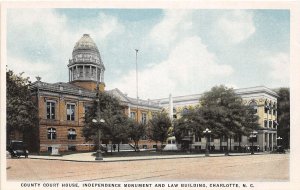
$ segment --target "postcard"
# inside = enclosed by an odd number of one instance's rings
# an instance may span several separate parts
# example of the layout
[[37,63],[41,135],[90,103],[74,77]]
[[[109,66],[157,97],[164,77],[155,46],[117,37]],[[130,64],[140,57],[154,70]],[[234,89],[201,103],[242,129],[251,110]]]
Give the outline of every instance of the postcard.
[[231,1],[227,2],[207,1],[149,1],[35,2],[1,2],[1,189],[88,189],[170,189],[175,190],[198,189],[299,189],[298,134],[299,83],[300,18],[299,1],[267,1]]

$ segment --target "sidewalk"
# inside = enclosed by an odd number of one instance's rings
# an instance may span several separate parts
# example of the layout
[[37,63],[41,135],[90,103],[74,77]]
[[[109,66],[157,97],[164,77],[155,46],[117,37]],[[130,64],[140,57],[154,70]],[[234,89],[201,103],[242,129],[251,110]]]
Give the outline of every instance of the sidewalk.
[[[113,157],[104,157],[102,161],[96,161],[94,156],[92,152],[88,152],[90,153],[78,153],[69,155],[57,156],[47,156],[33,155],[29,155],[28,159],[33,159],[54,160],[68,161],[81,162],[110,162],[131,161],[152,160],[163,159],[167,159],[188,158],[196,158],[201,157],[205,158],[205,154],[196,154],[176,155],[167,155],[143,156]],[[249,153],[230,153],[229,156],[247,156],[252,155]],[[224,156],[225,157],[224,153],[219,153],[221,154],[210,154],[209,157],[220,157]],[[256,153],[253,155],[258,155],[269,154],[269,152],[258,152],[260,153]]]

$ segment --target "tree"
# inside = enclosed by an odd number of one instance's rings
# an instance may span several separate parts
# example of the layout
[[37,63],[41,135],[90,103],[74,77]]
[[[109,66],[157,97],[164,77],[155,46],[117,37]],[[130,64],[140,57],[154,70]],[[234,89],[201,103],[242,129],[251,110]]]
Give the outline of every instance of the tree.
[[[122,107],[117,99],[111,95],[105,92],[99,92],[98,97],[93,103],[93,105],[90,109],[85,116],[85,125],[83,129],[83,135],[86,140],[93,140],[98,145],[98,130],[101,129],[101,139],[104,140],[111,141],[112,144],[115,143],[119,144],[122,140],[128,140],[128,130],[127,132],[128,121],[127,117],[123,111]],[[98,120],[102,119],[105,121],[104,123],[96,122],[95,124],[92,120],[94,119]],[[112,148],[111,151],[112,153]]]
[[258,129],[259,129],[258,119],[259,119],[258,115],[256,115],[256,110],[255,108],[248,105],[248,106],[246,105],[243,110],[242,109],[240,114],[244,116],[242,123],[242,127],[236,131],[236,134],[249,136],[250,133],[251,135],[249,139],[251,141],[252,145],[251,150],[251,154],[254,154],[254,149],[253,145],[254,141],[254,138],[256,134],[253,132],[255,131]]
[[136,123],[135,121],[131,120],[129,120],[128,130],[128,134],[130,138],[134,141],[135,145],[135,151],[139,150],[138,149],[138,143],[140,139],[144,136],[145,136],[146,132],[146,125],[141,123]]
[[207,122],[204,118],[204,117],[202,109],[197,108],[195,109],[190,109],[179,119],[174,121],[174,133],[177,143],[181,144],[181,148],[183,149],[187,149],[189,145],[183,139],[191,134],[193,134],[199,136],[203,136],[203,131],[207,126]]
[[34,101],[29,88],[31,84],[29,78],[25,78],[21,75],[24,73],[17,75],[13,73],[14,72],[10,70],[6,72],[6,78],[7,86],[6,84],[7,96],[6,104],[7,114],[7,125],[6,129],[7,139],[7,143],[15,138],[15,134],[18,133],[22,135],[22,140],[27,144],[30,151],[38,151],[38,143],[37,145],[38,137],[38,122],[39,122],[37,106]]
[[171,120],[165,112],[162,112],[158,114],[149,121],[150,126],[149,131],[149,135],[150,139],[151,139],[157,142],[157,141],[161,142],[161,149],[163,148],[163,144],[166,140],[168,137],[169,128],[172,126]]
[[290,89],[288,88],[281,88],[277,90],[279,97],[277,101],[277,105],[278,111],[277,115],[278,123],[279,124],[277,128],[278,132],[278,137],[280,137],[282,138],[281,142],[278,142],[282,145],[287,148],[289,148],[290,144],[290,100]]
[[[228,137],[230,140],[230,149],[231,147],[231,140],[233,135],[247,134],[247,132],[253,130],[253,126],[258,127],[258,119],[253,112],[247,111],[250,108],[243,104],[242,98],[236,94],[232,88],[228,88],[223,85],[214,87],[209,91],[203,94],[203,95],[200,99],[200,109],[202,109],[204,113],[204,118],[206,122],[211,128],[212,133],[220,137],[224,134],[227,144],[227,149],[226,154],[228,154]],[[249,123],[249,118],[253,118],[253,122]]]

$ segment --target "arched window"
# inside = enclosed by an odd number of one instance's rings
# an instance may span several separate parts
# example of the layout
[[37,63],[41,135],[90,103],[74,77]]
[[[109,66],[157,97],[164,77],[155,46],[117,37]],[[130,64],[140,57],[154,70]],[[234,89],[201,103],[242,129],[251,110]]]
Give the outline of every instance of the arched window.
[[257,113],[257,104],[254,100],[250,102],[249,105],[251,108],[255,110],[255,113]]
[[54,128],[48,128],[48,134],[47,135],[48,139],[52,139],[50,140],[56,139],[56,129]]
[[68,129],[68,139],[71,140],[75,140],[77,135],[76,134],[76,130],[74,129]]

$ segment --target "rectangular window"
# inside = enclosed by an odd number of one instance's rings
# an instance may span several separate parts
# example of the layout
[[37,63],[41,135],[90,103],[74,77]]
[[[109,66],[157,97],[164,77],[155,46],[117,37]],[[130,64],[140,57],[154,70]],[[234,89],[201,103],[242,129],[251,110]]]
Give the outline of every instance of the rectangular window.
[[264,110],[266,114],[267,112],[268,114],[268,107],[266,105]]
[[195,146],[195,150],[201,150],[201,146]]
[[56,139],[56,129],[54,128],[48,128],[48,132],[47,135],[48,139],[52,140]]
[[67,136],[69,140],[76,140],[76,135],[77,137],[76,132],[76,130],[74,129],[69,129],[68,132],[68,136]]
[[47,112],[47,119],[55,119],[55,102],[46,102]]
[[250,137],[249,140],[249,142],[257,142],[257,135],[253,136],[255,137]]
[[52,147],[50,146],[51,147],[47,147],[48,151],[48,152],[52,152]]
[[268,126],[267,127],[268,123],[267,120],[264,120],[264,127],[267,128]]
[[240,142],[241,138],[241,136],[239,135],[234,135],[234,142]]
[[135,120],[136,118],[136,112],[131,112],[130,115],[131,118]]
[[269,128],[273,128],[273,123],[270,119],[269,124]]
[[147,117],[146,113],[142,113],[142,124],[144,124],[145,125],[147,121]]
[[195,142],[201,142],[201,136],[200,136],[197,134],[195,134]]
[[75,119],[75,105],[73,104],[67,104],[67,120],[72,121],[76,120]]

